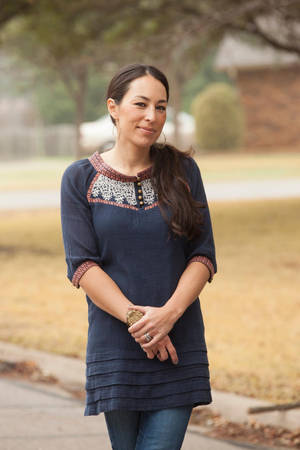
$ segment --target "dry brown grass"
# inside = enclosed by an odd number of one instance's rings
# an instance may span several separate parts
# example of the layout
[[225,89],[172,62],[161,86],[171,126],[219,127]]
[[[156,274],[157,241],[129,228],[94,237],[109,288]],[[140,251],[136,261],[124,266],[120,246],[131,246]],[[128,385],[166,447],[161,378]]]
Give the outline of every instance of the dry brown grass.
[[300,199],[290,200],[213,204],[212,209],[219,266],[219,271],[212,284],[205,289],[202,296],[202,306],[205,318],[207,342],[211,366],[212,382],[215,388],[232,391],[275,401],[290,401],[299,399],[300,389],[299,333],[300,281],[299,275],[300,263]]
[[262,152],[258,153],[214,153],[195,156],[205,181],[221,181],[267,179],[277,179],[293,177],[300,177],[300,152],[294,152],[280,151],[277,153],[266,153]]
[[66,266],[63,253],[63,247],[60,230],[59,213],[56,209],[46,211],[34,211],[1,215],[0,230],[1,264],[3,268],[1,276],[2,282],[0,326],[0,339],[23,345],[61,354],[83,357],[85,350],[85,342],[87,327],[86,306],[83,291],[75,289],[66,277]]
[[[299,342],[299,295],[300,241],[299,237],[300,209],[300,200],[269,201],[236,203],[212,203],[211,210],[214,226],[219,270],[212,284],[207,286],[200,298],[204,317],[212,384],[215,388],[280,402],[292,401],[299,397],[299,376],[300,372],[298,352]],[[0,224],[1,289],[0,339],[52,352],[83,357],[85,352],[87,325],[87,309],[83,290],[74,288],[66,277],[66,265],[64,259],[58,210],[2,213]]]

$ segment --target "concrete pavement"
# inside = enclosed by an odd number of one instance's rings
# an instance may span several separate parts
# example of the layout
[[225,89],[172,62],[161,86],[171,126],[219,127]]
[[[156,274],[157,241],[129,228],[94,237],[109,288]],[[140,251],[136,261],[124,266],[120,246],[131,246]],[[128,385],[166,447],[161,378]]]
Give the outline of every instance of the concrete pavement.
[[229,201],[259,199],[270,199],[294,197],[300,197],[300,178],[289,178],[287,179],[253,180],[245,180],[229,182],[223,182],[205,183],[205,188],[208,200],[209,201],[220,201],[224,200]]
[[[228,182],[214,182],[204,183],[208,201],[221,201],[225,200],[230,201],[256,199],[272,199],[277,198],[300,197],[300,178],[291,178],[287,179],[253,180],[247,180]],[[59,207],[60,203],[60,195],[58,190],[24,190],[20,191],[14,191],[0,192],[0,210],[33,209],[40,208]]]
[[[87,417],[83,416],[84,405],[82,401],[76,400],[63,390],[55,386],[3,378],[0,378],[0,446],[1,450],[61,450],[107,450],[111,448],[110,442],[106,428],[104,414]],[[197,430],[198,426],[189,426],[181,450],[231,450],[247,448],[259,449],[260,447],[233,444],[206,437]]]
[[104,419],[99,416],[89,418],[83,417],[83,406],[80,401],[74,399],[64,391],[50,385],[39,384],[0,378],[0,449],[5,450],[58,450],[63,450],[110,449],[108,436],[106,432]]

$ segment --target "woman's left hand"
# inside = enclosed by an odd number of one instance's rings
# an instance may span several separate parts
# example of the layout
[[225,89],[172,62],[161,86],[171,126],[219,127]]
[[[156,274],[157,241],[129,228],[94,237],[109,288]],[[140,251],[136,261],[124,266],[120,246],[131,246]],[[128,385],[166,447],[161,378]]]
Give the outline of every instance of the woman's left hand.
[[[129,307],[131,309],[135,309],[141,311],[145,315],[140,319],[128,329],[135,341],[139,343],[144,349],[151,349],[151,347],[156,345],[160,340],[166,336],[173,327],[176,320],[175,314],[168,310],[165,306],[160,307],[142,306],[138,305],[134,305]],[[144,336],[147,333],[153,338],[148,344]]]
[[166,336],[160,340],[158,344],[154,344],[151,349],[145,349],[142,347],[144,351],[149,359],[153,359],[156,356],[161,362],[166,361],[169,357],[170,355],[170,358],[173,364],[178,364],[179,361],[176,349],[173,344],[169,336],[168,335]]

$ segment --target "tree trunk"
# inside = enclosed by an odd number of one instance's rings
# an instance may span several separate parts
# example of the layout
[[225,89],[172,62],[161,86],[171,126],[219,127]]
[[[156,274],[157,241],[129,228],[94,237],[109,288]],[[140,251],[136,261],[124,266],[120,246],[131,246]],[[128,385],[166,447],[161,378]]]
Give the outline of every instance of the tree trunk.
[[180,147],[181,145],[180,125],[179,122],[179,114],[181,110],[181,91],[182,87],[176,73],[174,73],[173,83],[173,90],[172,94],[173,100],[173,115],[174,131],[173,140],[174,138],[174,143],[176,147]]
[[79,73],[77,78],[78,84],[78,88],[75,96],[74,96],[76,112],[75,110],[75,122],[76,144],[75,155],[76,159],[81,159],[83,150],[80,141],[81,140],[80,127],[84,120],[85,104],[85,100],[87,87],[87,83],[88,75],[87,70],[84,70]]

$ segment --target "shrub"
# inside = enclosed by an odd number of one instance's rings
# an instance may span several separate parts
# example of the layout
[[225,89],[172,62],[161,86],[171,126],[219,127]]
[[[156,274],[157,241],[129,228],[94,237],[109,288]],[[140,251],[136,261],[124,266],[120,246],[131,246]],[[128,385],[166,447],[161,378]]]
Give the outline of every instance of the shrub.
[[216,150],[235,149],[240,147],[243,143],[245,126],[244,113],[239,97],[238,92],[231,85],[224,83],[213,83],[207,87],[204,91],[198,94],[191,105],[191,111],[195,118],[196,128],[196,140],[199,147],[209,150]]

